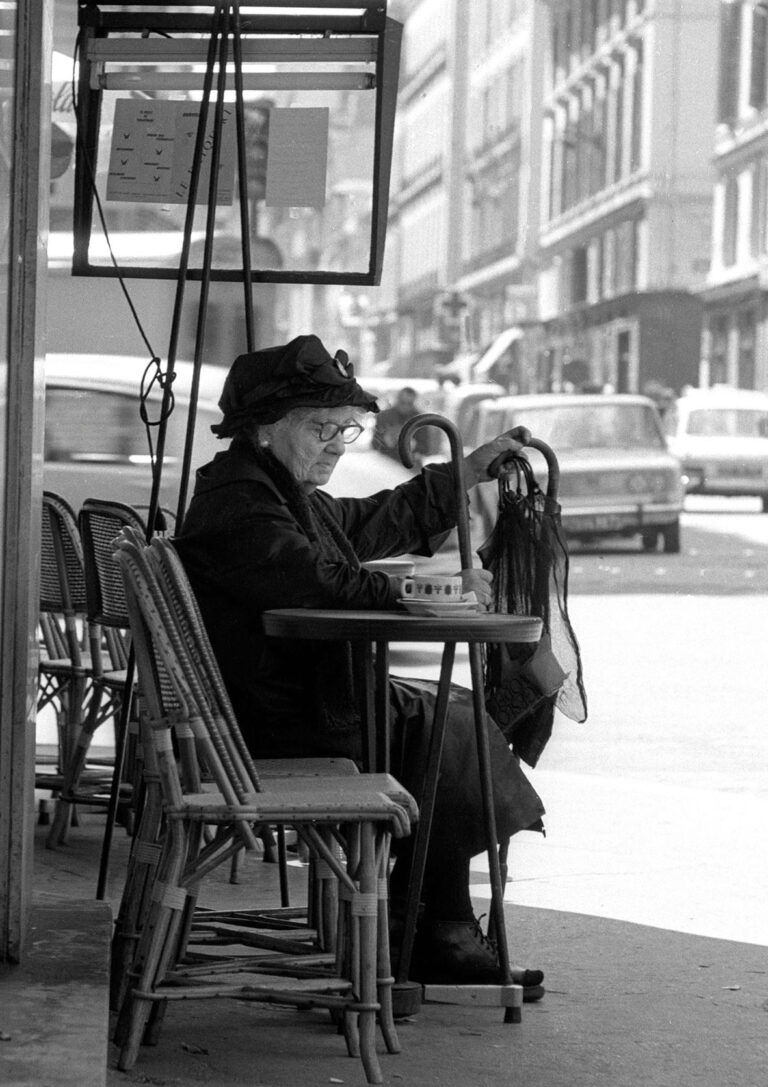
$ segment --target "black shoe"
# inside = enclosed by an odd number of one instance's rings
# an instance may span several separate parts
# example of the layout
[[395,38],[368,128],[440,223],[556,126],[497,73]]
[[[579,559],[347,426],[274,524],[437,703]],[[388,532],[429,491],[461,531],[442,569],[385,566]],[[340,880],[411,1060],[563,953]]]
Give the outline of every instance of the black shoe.
[[475,919],[470,921],[432,922],[420,932],[411,972],[415,979],[426,983],[445,984],[498,984],[500,980],[500,968],[495,943],[485,935]]
[[[501,984],[501,971],[495,942],[485,935],[479,923],[474,921],[433,922],[420,931],[411,971],[412,977],[424,983],[443,984]],[[524,1001],[529,1002],[541,999],[544,995],[542,970],[513,970],[513,980],[524,987]]]

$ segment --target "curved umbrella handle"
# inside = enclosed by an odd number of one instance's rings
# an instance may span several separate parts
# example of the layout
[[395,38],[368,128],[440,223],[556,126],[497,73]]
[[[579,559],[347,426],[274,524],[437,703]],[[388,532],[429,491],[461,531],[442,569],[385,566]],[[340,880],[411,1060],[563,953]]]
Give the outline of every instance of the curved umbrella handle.
[[[532,438],[526,445],[541,452],[547,464],[548,474],[547,497],[556,499],[559,491],[560,477],[560,470],[557,458],[551,447],[540,439]],[[497,478],[501,475],[505,465],[515,459],[516,454],[502,453],[488,467],[488,475]]]
[[467,491],[465,483],[463,442],[459,430],[453,422],[445,417],[435,413],[421,413],[408,420],[401,429],[398,442],[398,450],[402,463],[410,469],[415,465],[410,446],[411,439],[415,431],[425,426],[433,426],[444,431],[448,436],[453,467],[454,491],[460,560],[462,569],[470,569],[472,565],[472,549],[467,506]]

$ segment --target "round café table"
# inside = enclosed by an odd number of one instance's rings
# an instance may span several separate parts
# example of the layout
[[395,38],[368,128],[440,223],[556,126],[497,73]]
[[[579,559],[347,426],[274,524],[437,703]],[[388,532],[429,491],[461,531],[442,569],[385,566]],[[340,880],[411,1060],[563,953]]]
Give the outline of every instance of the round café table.
[[[396,986],[407,988],[443,745],[456,646],[466,643],[469,647],[475,727],[492,899],[491,917],[498,919],[495,930],[502,975],[500,1000],[509,1021],[519,1021],[522,989],[512,983],[503,913],[503,888],[497,842],[480,648],[482,643],[534,644],[540,640],[543,622],[537,618],[468,611],[448,616],[416,616],[403,611],[322,610],[317,609],[273,609],[262,614],[267,636],[297,640],[351,642],[361,654],[365,677],[363,701],[363,762],[365,771],[389,771],[389,647],[392,642],[437,643],[444,645],[422,797],[417,797],[420,809],[407,897],[404,933],[396,974]],[[436,991],[454,987],[429,986],[431,997],[449,999],[449,994]],[[476,991],[470,997],[473,1003],[479,1002]]]

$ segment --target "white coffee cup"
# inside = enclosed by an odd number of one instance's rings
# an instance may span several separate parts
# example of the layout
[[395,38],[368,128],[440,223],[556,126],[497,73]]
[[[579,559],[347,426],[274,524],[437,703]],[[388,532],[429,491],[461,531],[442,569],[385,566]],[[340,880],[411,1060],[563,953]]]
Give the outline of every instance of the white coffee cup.
[[462,599],[463,591],[463,582],[461,576],[447,576],[424,574],[405,578],[402,585],[403,596],[418,600],[425,600],[437,603],[454,603]]

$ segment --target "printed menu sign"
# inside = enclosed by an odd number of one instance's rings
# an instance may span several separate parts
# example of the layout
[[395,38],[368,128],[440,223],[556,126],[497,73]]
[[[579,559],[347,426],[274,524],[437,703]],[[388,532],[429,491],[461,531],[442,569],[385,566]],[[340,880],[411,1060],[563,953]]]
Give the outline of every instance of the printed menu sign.
[[[115,104],[115,110],[107,187],[107,200],[140,202],[187,203],[200,108],[198,103],[186,101],[119,99]],[[217,198],[217,204],[227,205],[233,202],[235,153],[234,110],[226,104],[223,113]],[[206,130],[196,202],[201,204],[207,203],[213,142],[214,107],[208,110]]]

